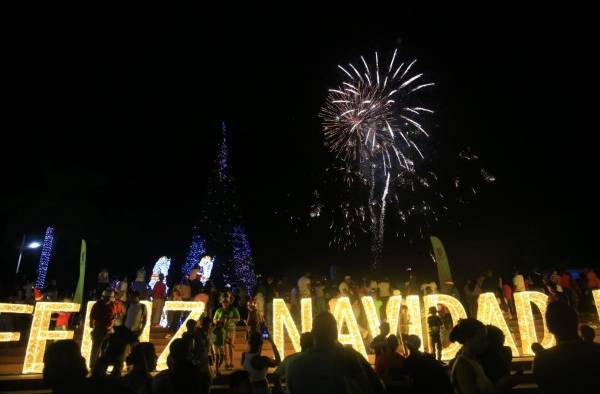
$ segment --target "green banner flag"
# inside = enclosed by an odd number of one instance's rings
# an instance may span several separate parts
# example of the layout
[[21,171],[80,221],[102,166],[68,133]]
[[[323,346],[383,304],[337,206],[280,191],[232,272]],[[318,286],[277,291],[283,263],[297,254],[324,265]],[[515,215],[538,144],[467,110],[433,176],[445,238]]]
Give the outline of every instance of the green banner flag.
[[82,239],[81,249],[80,254],[80,270],[78,282],[74,297],[74,302],[77,303],[82,304],[83,300],[84,285],[85,277],[86,256],[87,252],[86,247],[86,243],[84,239]]
[[452,286],[446,282],[452,282],[452,277],[448,259],[443,245],[440,239],[432,235],[430,238],[437,266],[440,286],[440,291],[447,294]]

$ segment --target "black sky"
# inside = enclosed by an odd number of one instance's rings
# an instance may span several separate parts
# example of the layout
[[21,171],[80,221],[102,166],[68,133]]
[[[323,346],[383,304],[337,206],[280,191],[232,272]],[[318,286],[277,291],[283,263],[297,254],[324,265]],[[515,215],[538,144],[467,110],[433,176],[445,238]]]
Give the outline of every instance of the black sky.
[[[327,161],[317,114],[329,86],[338,82],[337,64],[377,50],[384,54],[398,47],[409,57],[418,57],[421,71],[437,83],[432,107],[436,108],[435,136],[448,145],[469,145],[482,157],[482,165],[496,176],[497,182],[480,193],[477,201],[461,214],[462,226],[442,225],[432,230],[443,239],[455,270],[465,272],[488,265],[506,269],[514,265],[542,266],[599,263],[593,247],[597,237],[596,142],[597,45],[587,11],[578,9],[523,9],[506,3],[502,8],[488,9],[418,6],[350,8],[329,14],[319,9],[188,10],[178,13],[135,10],[35,11],[19,12],[8,26],[3,39],[4,126],[1,161],[0,228],[0,256],[3,266],[13,267],[22,234],[40,238],[47,224],[57,227],[59,244],[51,274],[67,284],[75,277],[80,237],[88,240],[90,271],[106,265],[111,271],[131,275],[142,263],[148,267],[162,254],[182,263],[203,201],[222,119],[228,122],[231,143],[230,158],[256,263],[260,271],[319,269],[333,262],[354,272],[367,264],[368,244],[346,253],[329,249],[326,230],[317,228],[298,232],[283,216],[305,205]],[[427,273],[433,269],[426,242],[412,243],[388,239],[383,264],[390,270],[412,265]],[[24,262],[33,268],[37,256],[29,254]]]

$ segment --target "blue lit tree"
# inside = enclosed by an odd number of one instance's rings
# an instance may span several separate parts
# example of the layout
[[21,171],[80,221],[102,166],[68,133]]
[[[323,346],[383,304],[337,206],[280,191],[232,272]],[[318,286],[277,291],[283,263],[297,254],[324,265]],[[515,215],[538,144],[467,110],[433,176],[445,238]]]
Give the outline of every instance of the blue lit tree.
[[51,258],[54,240],[54,228],[50,227],[47,227],[40,257],[38,268],[38,275],[35,287],[39,289],[43,289],[45,285],[45,281],[47,273],[49,263]]
[[198,228],[194,228],[193,238],[187,255],[186,261],[182,267],[182,275],[189,275],[194,267],[197,267],[200,260],[206,253],[205,245],[204,240],[200,233]]
[[232,255],[234,275],[238,281],[242,283],[249,293],[251,295],[256,283],[256,279],[254,271],[254,266],[252,258],[252,254],[250,246],[244,227],[240,225],[236,225],[233,229],[231,236]]

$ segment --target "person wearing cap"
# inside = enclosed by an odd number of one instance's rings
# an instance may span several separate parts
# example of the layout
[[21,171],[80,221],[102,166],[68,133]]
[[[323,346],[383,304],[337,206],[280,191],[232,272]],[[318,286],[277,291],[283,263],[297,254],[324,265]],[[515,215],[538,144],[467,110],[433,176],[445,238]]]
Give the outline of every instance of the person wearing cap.
[[92,330],[91,334],[92,338],[92,346],[90,360],[90,366],[93,368],[98,358],[102,342],[104,341],[112,329],[114,322],[114,310],[113,303],[111,300],[114,296],[113,290],[107,289],[102,292],[102,298],[93,305],[90,314],[90,326]]

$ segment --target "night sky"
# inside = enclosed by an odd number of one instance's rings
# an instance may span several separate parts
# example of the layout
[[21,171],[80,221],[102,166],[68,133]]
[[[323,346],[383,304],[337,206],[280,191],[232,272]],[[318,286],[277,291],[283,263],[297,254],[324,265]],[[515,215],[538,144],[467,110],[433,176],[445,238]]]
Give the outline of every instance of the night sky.
[[[307,229],[290,222],[288,216],[306,214],[309,198],[329,160],[317,115],[329,88],[340,80],[336,65],[376,51],[387,54],[398,47],[407,58],[418,57],[421,71],[437,83],[431,105],[437,112],[430,129],[442,146],[470,146],[480,157],[482,166],[496,176],[496,182],[481,189],[476,201],[460,211],[460,225],[444,222],[431,231],[444,240],[453,270],[464,274],[488,266],[507,272],[515,265],[523,267],[579,266],[599,263],[593,247],[598,238],[596,138],[597,68],[593,30],[584,10],[548,9],[525,10],[506,4],[504,9],[441,8],[412,6],[351,9],[326,14],[324,10],[242,9],[236,17],[231,10],[191,10],[177,15],[161,11],[103,12],[87,10],[74,18],[60,11],[18,14],[3,39],[4,126],[2,135],[0,213],[0,262],[12,271],[23,234],[39,240],[48,224],[56,227],[59,241],[49,275],[68,288],[76,281],[80,238],[88,240],[88,265],[92,280],[100,266],[130,277],[141,264],[150,267],[162,255],[171,256],[178,267],[183,261],[204,200],[223,120],[229,125],[231,165],[243,214],[258,271],[295,275],[306,267],[320,274],[331,263],[353,273],[368,269],[369,245],[365,241],[346,253],[328,247],[329,236],[324,225]],[[399,240],[386,238],[382,268],[394,272],[413,266],[424,278],[434,272],[427,242]],[[33,272],[38,252],[27,252],[24,258],[25,271]]]

